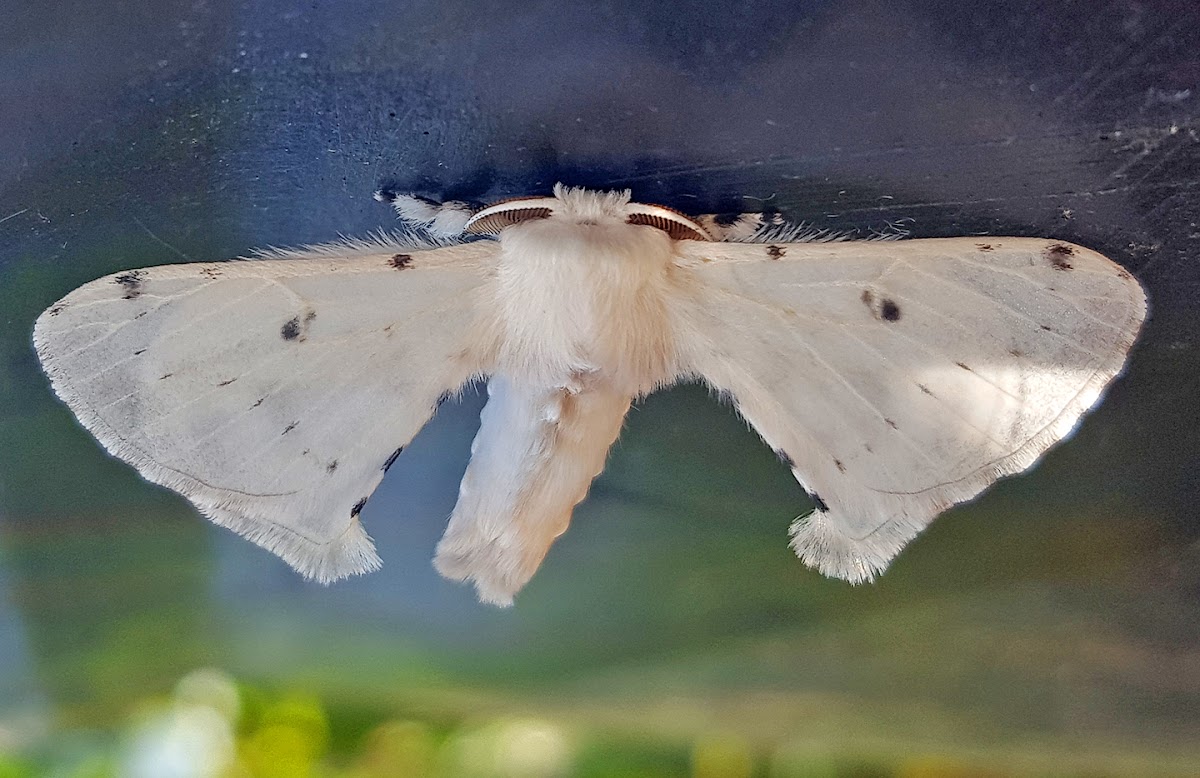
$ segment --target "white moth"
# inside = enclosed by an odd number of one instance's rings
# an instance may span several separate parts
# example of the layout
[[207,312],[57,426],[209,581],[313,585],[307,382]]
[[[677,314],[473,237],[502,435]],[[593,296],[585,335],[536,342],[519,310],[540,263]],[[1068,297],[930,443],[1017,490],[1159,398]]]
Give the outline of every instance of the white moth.
[[400,451],[429,419],[441,398],[485,377],[489,397],[448,529],[437,550],[435,565],[448,578],[473,581],[482,600],[505,605],[530,578],[599,473],[633,399],[681,381],[700,380],[729,398],[807,490],[817,508],[791,525],[792,547],[807,565],[852,582],[868,581],[941,512],[1028,466],[1070,431],[1122,368],[1147,307],[1142,287],[1122,268],[1094,251],[1059,241],[1024,238],[970,238],[841,242],[815,241],[761,216],[688,218],[667,208],[631,203],[628,195],[557,187],[553,195],[502,202],[472,214],[461,202],[437,206],[409,195],[385,195],[417,233],[268,254],[252,260],[153,267],[110,275],[73,291],[38,317],[33,343],[57,394],[106,448],[150,480],[183,494],[209,518],[277,554],[305,576],[324,582],[376,569],[380,562],[358,514]]

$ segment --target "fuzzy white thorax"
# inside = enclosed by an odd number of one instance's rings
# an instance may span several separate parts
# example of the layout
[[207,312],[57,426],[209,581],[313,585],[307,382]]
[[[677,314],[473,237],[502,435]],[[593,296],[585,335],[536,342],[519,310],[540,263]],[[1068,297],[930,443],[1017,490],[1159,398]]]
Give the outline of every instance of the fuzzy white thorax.
[[623,211],[629,193],[600,193],[557,187],[554,194],[564,205],[551,216],[512,226],[500,234],[501,251],[497,267],[494,332],[498,335],[496,370],[526,385],[563,388],[583,375],[591,375],[612,388],[632,396],[647,393],[675,377],[675,350],[665,302],[673,298],[671,271],[676,245],[662,230],[626,223]]

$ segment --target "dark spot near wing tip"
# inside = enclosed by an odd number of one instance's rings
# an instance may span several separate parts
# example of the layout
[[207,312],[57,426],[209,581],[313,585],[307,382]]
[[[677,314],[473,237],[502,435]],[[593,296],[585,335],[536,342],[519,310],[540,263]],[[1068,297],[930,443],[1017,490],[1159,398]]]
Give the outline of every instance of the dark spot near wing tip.
[[894,421],[889,418],[884,418],[885,422],[893,429],[898,429],[897,425]]
[[147,315],[148,311],[142,311],[137,314],[134,318],[135,320],[143,317]]
[[262,397],[257,400],[251,407],[252,409],[255,408],[259,407],[265,401],[265,397]]
[[880,309],[880,315],[883,320],[891,322],[898,321],[901,317],[901,311],[898,305],[892,299],[884,299],[881,304]]
[[338,460],[335,459],[328,463],[326,467],[327,473],[332,473],[336,471],[338,467]]
[[982,252],[990,252],[994,250],[992,245],[988,243],[978,243],[977,246],[978,250]]
[[846,473],[846,468],[842,461],[834,458],[834,462],[839,472]]
[[163,380],[165,379],[173,376],[173,373],[168,372],[160,376],[159,380]]
[[143,349],[136,350],[133,354],[134,356],[138,356],[144,353],[147,349],[143,348]]
[[298,422],[292,422],[284,429],[281,435],[285,435],[287,434],[298,426]]
[[1073,265],[1067,260],[1074,255],[1074,250],[1069,246],[1062,244],[1053,244],[1047,250],[1047,256],[1052,266],[1056,269],[1062,271],[1068,271],[1073,269]]
[[774,259],[778,259],[786,255],[786,250],[776,245],[769,245],[767,248],[767,253],[770,258]]
[[382,469],[386,473],[404,450],[404,446],[401,446],[392,453],[385,462]]
[[782,449],[776,449],[774,453],[775,453],[781,463],[782,463],[790,469],[794,468],[795,464],[793,460],[787,452]]
[[964,363],[960,361],[955,364],[962,369],[970,372],[973,370],[969,366]]
[[367,501],[367,497],[363,497],[355,504],[351,510],[350,516],[353,518],[357,517],[361,512],[365,505]]
[[924,394],[928,395],[933,396],[932,392],[926,385],[922,384],[917,384],[919,388]]
[[143,271],[130,271],[114,277],[114,283],[124,288],[125,292],[124,299],[133,299],[137,297],[142,293],[145,274]]
[[1038,326],[1044,331],[1053,331],[1051,327],[1049,325],[1043,324]]
[[822,499],[818,493],[814,492],[807,492],[808,496],[815,504],[817,510],[823,513],[828,513],[829,507],[827,503]]
[[742,214],[734,213],[722,213],[714,216],[714,223],[718,225],[718,226],[727,227],[734,225],[742,218]]
[[66,306],[65,304],[59,304],[49,309],[48,315],[53,316],[57,316]]
[[218,387],[222,387],[227,386],[231,384],[237,380],[236,377],[221,382],[217,384]]
[[397,253],[390,258],[389,264],[393,269],[401,270],[410,266],[412,262],[412,257],[408,254]]
[[281,331],[281,337],[285,340],[296,340],[300,337],[301,324],[298,317],[293,317],[282,326]]

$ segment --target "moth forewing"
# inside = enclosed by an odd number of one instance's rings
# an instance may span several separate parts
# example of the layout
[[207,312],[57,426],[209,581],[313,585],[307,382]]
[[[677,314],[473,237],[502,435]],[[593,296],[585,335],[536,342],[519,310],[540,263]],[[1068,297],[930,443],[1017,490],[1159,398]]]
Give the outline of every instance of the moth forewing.
[[682,244],[681,255],[699,287],[695,305],[682,308],[677,327],[692,339],[685,350],[693,370],[733,397],[738,409],[770,446],[782,453],[818,508],[792,525],[793,546],[805,562],[830,575],[861,582],[879,573],[905,544],[947,507],[975,496],[1001,476],[1022,471],[1070,431],[1121,369],[1146,313],[1145,295],[1136,279],[1095,251],[1057,241],[1017,238],[783,244]]
[[369,243],[316,247],[274,259],[168,266],[118,273],[87,284],[50,307],[35,323],[34,345],[57,394],[113,455],[132,464],[147,479],[182,493],[210,518],[278,554],[304,575],[326,582],[378,567],[378,557],[358,518],[392,454],[415,435],[445,393],[452,392],[480,370],[476,313],[494,243],[421,250],[406,244]]

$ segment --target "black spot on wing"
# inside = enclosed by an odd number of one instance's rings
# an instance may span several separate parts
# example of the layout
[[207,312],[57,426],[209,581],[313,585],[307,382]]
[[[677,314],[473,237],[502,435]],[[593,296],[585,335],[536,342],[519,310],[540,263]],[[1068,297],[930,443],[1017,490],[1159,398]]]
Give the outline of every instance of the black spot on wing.
[[260,397],[251,407],[251,409],[259,407],[265,401],[265,397]]
[[175,374],[169,372],[160,376],[158,380],[163,380],[171,377]]
[[304,316],[302,320],[300,316],[294,316],[282,325],[280,332],[281,338],[287,341],[304,341],[307,337],[309,326],[316,317],[316,312],[310,310]]
[[392,453],[385,462],[382,468],[383,472],[387,472],[403,451],[405,447],[401,446]]
[[290,423],[282,432],[281,436],[287,434],[293,430],[298,426],[298,421]]
[[786,250],[779,246],[771,244],[767,248],[767,254],[772,259],[778,259],[786,255]]
[[884,420],[888,426],[894,429],[898,430],[898,426],[893,420],[889,418],[885,418]]
[[980,252],[990,252],[994,250],[993,246],[988,243],[978,243],[977,247]]
[[334,459],[327,464],[326,469],[327,473],[333,473],[337,470],[338,466],[338,460]]
[[133,353],[134,356],[138,356],[144,353],[147,349],[143,348],[135,351]]
[[873,316],[877,319],[890,322],[898,321],[901,317],[901,309],[895,301],[889,298],[880,299],[869,289],[864,289],[860,296],[860,300],[869,308]]
[[350,516],[353,518],[357,517],[360,514],[366,503],[368,498],[367,497],[363,497],[355,504],[351,510]]
[[1056,270],[1065,271],[1073,270],[1073,266],[1068,260],[1074,255],[1074,251],[1072,247],[1064,244],[1052,244],[1047,250],[1046,255],[1050,263]]
[[218,383],[217,386],[220,387],[228,386],[237,380],[236,377]]
[[412,256],[408,254],[397,253],[390,258],[389,265],[395,269],[400,270],[408,268],[412,262]]
[[821,498],[819,494],[815,492],[807,492],[808,497],[814,502],[817,510],[823,513],[828,513],[829,507],[827,503]]
[[844,464],[841,460],[835,458],[834,462],[839,472],[844,473],[846,472],[846,468]]
[[781,462],[790,469],[794,469],[795,463],[788,453],[782,449],[776,449],[774,453]]
[[299,317],[293,317],[284,324],[281,329],[281,337],[285,340],[297,340],[301,332],[301,325]]
[[67,307],[65,303],[52,306],[47,312],[49,316],[56,316],[60,313]]
[[926,385],[918,383],[917,385],[920,390],[926,395],[933,396],[933,393]]
[[138,270],[123,273],[114,277],[114,283],[124,288],[124,299],[135,299],[143,292],[144,288],[145,272]]
[[207,267],[203,267],[200,272],[206,277],[210,279],[215,279],[219,277],[223,274],[221,269],[216,267],[209,266]]
[[973,372],[971,368],[963,362],[960,361],[955,363],[960,368],[969,372]]

